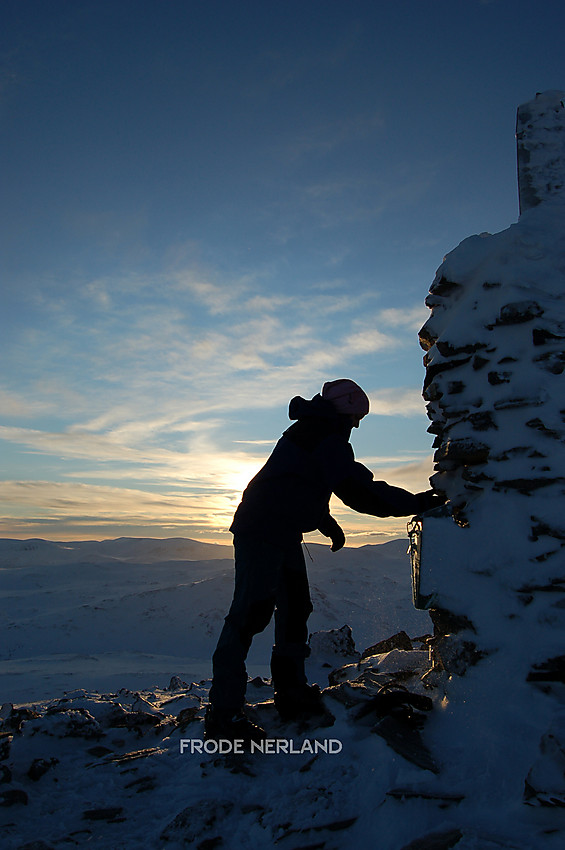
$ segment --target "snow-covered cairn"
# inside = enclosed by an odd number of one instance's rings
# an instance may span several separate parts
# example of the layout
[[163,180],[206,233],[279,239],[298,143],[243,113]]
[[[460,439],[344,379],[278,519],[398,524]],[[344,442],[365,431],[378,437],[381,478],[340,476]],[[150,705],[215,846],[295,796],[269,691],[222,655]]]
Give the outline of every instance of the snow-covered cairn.
[[522,754],[513,766],[527,801],[565,804],[565,735],[563,722],[565,677],[565,337],[565,91],[548,91],[518,108],[517,131],[520,215],[518,222],[501,233],[476,235],[464,240],[440,265],[426,301],[432,315],[420,331],[426,370],[424,391],[435,449],[434,489],[448,497],[450,511],[423,518],[420,594],[431,608],[436,631],[432,656],[437,670],[443,670],[447,698],[467,700],[467,721],[477,724],[477,744],[485,735],[509,754],[512,746]]

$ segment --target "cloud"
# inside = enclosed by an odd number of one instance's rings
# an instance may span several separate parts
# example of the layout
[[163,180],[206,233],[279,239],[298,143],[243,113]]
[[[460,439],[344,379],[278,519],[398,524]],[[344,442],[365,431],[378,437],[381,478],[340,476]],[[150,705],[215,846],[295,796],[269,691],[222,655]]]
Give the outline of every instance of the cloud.
[[0,408],[3,416],[9,419],[16,418],[29,418],[45,412],[53,408],[49,401],[31,399],[25,396],[20,393],[11,391],[0,387]]
[[291,161],[299,160],[312,155],[322,155],[372,136],[376,130],[381,130],[384,125],[384,119],[382,113],[376,110],[372,112],[365,112],[347,116],[340,120],[329,122],[313,123],[293,134],[289,134],[284,141],[284,147],[280,149],[285,158]]
[[[0,438],[5,444],[25,447],[17,456],[22,469],[33,469],[35,453],[50,459],[58,480],[52,484],[11,486],[14,506],[28,504],[27,518],[60,523],[72,516],[112,523],[112,504],[127,527],[164,523],[187,522],[193,507],[196,512],[194,522],[208,529],[226,529],[243,487],[263,463],[269,451],[269,417],[251,419],[253,411],[286,410],[289,398],[297,394],[313,396],[325,380],[366,370],[373,356],[400,350],[407,326],[415,322],[415,310],[378,310],[378,293],[373,289],[350,291],[345,282],[326,281],[324,291],[306,289],[298,294],[273,287],[268,296],[259,273],[232,280],[190,269],[170,275],[111,277],[56,284],[50,279],[38,292],[38,302],[56,304],[48,321],[35,326],[22,323],[19,345],[12,349],[14,364],[0,394],[4,415]],[[382,415],[415,416],[423,403],[414,389],[371,390],[372,412]],[[248,443],[232,441],[242,435],[231,423],[246,423]]]
[[411,388],[398,388],[394,387],[376,391],[369,394],[371,408],[370,409],[371,415],[408,417],[425,414],[425,403],[423,399],[421,391]]
[[4,526],[24,521],[28,523],[75,523],[106,526],[135,525],[166,527],[172,529],[189,525],[204,530],[214,530],[219,526],[227,527],[234,508],[230,499],[216,496],[212,499],[205,495],[166,492],[157,494],[141,489],[132,489],[71,482],[27,481],[4,481],[0,503],[0,515]]
[[423,323],[429,318],[429,311],[425,304],[418,305],[406,308],[390,308],[382,310],[379,315],[379,321],[384,325],[390,327],[402,327],[411,328],[417,331],[421,328]]

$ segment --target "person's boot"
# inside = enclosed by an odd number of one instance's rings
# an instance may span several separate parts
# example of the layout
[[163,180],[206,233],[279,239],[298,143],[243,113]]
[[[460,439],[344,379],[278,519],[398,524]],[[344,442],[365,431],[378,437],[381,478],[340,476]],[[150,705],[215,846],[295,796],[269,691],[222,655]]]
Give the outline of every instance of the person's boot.
[[327,714],[324,706],[320,689],[318,685],[301,684],[296,686],[275,690],[274,697],[275,706],[281,718],[285,721],[307,719],[314,716]]
[[230,716],[219,712],[211,705],[207,706],[204,721],[204,737],[208,740],[217,740],[221,739],[230,741],[243,740],[243,747],[249,747],[251,742],[258,743],[266,739],[267,735],[264,729],[248,719],[242,711]]

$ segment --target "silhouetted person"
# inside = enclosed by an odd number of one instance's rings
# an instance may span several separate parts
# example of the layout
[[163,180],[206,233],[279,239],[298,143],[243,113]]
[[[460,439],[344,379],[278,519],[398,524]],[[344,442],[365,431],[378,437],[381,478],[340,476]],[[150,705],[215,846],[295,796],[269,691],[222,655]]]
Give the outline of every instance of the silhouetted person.
[[233,600],[213,657],[213,679],[205,722],[206,736],[213,738],[260,739],[265,733],[249,721],[243,712],[247,680],[245,661],[254,635],[264,630],[275,614],[275,638],[271,659],[271,670],[277,710],[285,720],[318,713],[323,711],[319,687],[307,685],[305,658],[309,655],[307,621],[312,609],[302,544],[302,533],[317,530],[332,540],[332,552],[341,549],[346,540],[342,530],[328,510],[332,492],[354,511],[380,517],[413,515],[423,512],[443,502],[431,490],[416,494],[374,479],[370,470],[356,460],[349,440],[351,431],[369,411],[369,399],[363,390],[351,380],[342,379],[325,383],[321,392],[308,401],[298,396],[290,401],[289,418],[297,421],[284,432],[266,463],[246,488],[230,529],[234,535],[235,561],[235,587]]

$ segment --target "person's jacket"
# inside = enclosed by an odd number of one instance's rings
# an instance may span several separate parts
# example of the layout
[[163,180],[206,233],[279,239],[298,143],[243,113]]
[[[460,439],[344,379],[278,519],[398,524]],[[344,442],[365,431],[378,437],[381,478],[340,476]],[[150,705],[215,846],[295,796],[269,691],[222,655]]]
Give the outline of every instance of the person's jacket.
[[439,503],[431,491],[415,494],[381,481],[374,481],[370,470],[355,460],[353,449],[349,441],[352,426],[348,418],[336,413],[332,404],[318,395],[307,401],[297,395],[289,404],[289,419],[298,420],[284,432],[264,466],[250,482],[244,492],[230,529],[235,534],[252,534],[271,537],[276,535],[299,540],[303,533],[317,529],[333,539],[335,530],[340,528],[329,513],[329,502],[332,492],[354,511],[381,517],[411,515],[421,513]]

